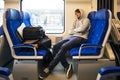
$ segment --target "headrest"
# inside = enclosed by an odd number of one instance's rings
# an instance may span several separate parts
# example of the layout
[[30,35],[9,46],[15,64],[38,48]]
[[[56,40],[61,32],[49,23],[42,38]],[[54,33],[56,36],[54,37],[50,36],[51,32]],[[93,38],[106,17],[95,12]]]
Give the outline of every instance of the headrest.
[[99,20],[97,19],[102,20],[107,20],[109,17],[109,13],[107,9],[101,9],[97,11],[95,15],[95,19],[96,19]]
[[23,19],[30,19],[30,16],[28,12],[23,12]]
[[88,16],[89,19],[92,20],[95,18],[96,11],[93,11],[89,13]]
[[9,9],[11,8],[7,9],[6,14],[6,19],[9,20],[21,20],[22,18],[22,16],[19,11],[15,9]]
[[97,19],[101,20],[105,20],[109,18],[109,13],[107,9],[102,9],[98,10],[97,12],[95,11],[93,11],[88,14],[88,18],[91,20],[99,20]]

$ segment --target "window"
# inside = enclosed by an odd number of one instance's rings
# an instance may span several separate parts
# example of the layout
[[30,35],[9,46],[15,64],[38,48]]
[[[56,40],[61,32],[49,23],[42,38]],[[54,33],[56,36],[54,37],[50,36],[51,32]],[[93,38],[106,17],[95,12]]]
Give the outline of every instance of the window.
[[4,5],[4,0],[0,0],[0,27],[3,23],[3,17]]
[[38,25],[42,26],[45,30],[46,33],[63,33],[64,31],[64,22],[65,24],[64,13],[65,13],[64,10],[65,12],[64,8],[65,10],[64,6],[65,8],[64,0],[23,0],[22,3],[22,10],[25,11],[29,12],[29,13],[31,16],[31,24],[34,25]]

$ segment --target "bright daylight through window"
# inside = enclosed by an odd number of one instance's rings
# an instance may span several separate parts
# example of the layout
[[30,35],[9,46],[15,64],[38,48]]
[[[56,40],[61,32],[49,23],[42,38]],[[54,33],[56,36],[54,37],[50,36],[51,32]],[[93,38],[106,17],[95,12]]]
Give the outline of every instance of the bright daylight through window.
[[0,27],[3,23],[3,17],[4,5],[4,0],[0,0]]
[[65,13],[64,10],[65,12],[64,8],[65,10],[64,6],[65,8],[64,0],[23,0],[22,3],[22,10],[25,11],[29,12],[29,13],[31,16],[31,24],[34,25],[38,25],[42,26],[45,30],[46,33],[63,33],[64,31],[64,22],[65,24],[64,13]]

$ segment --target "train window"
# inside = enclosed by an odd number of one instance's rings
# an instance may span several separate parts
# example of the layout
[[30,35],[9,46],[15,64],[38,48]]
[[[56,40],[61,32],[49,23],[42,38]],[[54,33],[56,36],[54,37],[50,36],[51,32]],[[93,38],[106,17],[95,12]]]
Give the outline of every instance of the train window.
[[25,11],[29,12],[29,13],[31,16],[31,24],[34,25],[40,25],[45,29],[46,33],[63,33],[64,31],[64,27],[65,27],[64,25],[65,21],[64,17],[65,19],[64,14],[65,16],[65,12],[64,8],[65,10],[65,5],[64,0],[22,0],[22,10]]
[[4,0],[0,0],[0,27],[3,23],[3,17],[4,5]]

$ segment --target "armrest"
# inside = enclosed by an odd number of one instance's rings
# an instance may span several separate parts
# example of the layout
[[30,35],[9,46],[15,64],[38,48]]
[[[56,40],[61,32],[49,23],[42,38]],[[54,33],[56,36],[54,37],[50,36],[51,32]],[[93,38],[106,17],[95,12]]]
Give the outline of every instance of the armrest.
[[11,73],[9,69],[7,68],[0,67],[0,75],[2,75],[9,76]]
[[84,44],[82,44],[79,49],[79,55],[78,53],[79,57],[83,48],[103,48],[101,47],[103,46],[94,44],[86,43]]
[[[93,44],[89,43],[83,43],[85,44],[81,44],[81,46],[79,48],[78,55],[77,56],[73,56],[73,59],[97,59],[102,57],[103,56],[103,52],[104,48],[102,45]],[[100,55],[89,55],[91,56],[87,55],[89,56],[85,55],[81,55],[82,51],[83,50],[88,48],[89,49],[101,49],[101,51]]]
[[79,47],[84,48],[89,48],[87,47],[91,48],[93,47],[96,48],[102,48],[102,46],[100,45],[94,44],[86,43],[84,44],[83,44]]
[[37,51],[33,44],[16,44],[18,45],[13,45],[13,48],[32,48],[34,51],[35,56],[37,56]]
[[116,66],[112,67],[105,67],[101,68],[98,75],[96,80],[101,80],[105,78],[105,77],[112,76],[116,76],[120,75],[120,67],[114,67]]
[[18,45],[13,45],[13,48],[20,48],[25,47],[30,48],[34,48],[34,45],[32,44],[16,44]]

